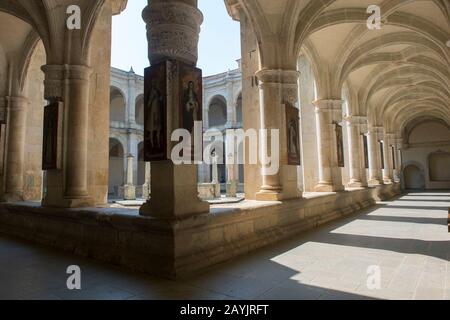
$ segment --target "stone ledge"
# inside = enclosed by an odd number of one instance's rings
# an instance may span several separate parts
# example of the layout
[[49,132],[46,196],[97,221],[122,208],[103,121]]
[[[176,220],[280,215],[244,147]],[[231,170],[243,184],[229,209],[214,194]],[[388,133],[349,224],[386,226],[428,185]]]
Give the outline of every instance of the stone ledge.
[[377,200],[385,200],[400,193],[399,184],[393,184],[364,189],[310,196],[303,199],[281,202],[262,203],[253,201],[213,208],[212,213],[188,218],[183,220],[170,221],[138,216],[136,210],[92,209],[56,209],[42,208],[34,204],[0,204],[0,232],[54,247],[80,255],[105,261],[162,277],[175,278],[187,276],[208,267],[265,246],[296,235],[304,231],[358,211],[375,204]]

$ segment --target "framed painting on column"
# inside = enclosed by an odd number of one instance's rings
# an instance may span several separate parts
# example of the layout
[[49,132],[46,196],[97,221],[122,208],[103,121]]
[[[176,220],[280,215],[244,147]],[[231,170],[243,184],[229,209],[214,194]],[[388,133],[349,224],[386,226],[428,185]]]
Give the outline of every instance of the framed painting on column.
[[144,74],[144,161],[147,162],[168,160],[167,151],[167,66],[167,61],[163,62],[145,69]]
[[201,127],[203,120],[203,85],[202,70],[187,64],[179,62],[179,110],[180,120],[179,124],[180,128],[187,130],[191,136],[192,155],[191,160],[202,160],[203,148],[202,127],[199,133],[194,131],[196,121]]
[[383,141],[379,141],[380,155],[381,165],[381,169],[383,169],[384,171],[385,167],[384,150],[384,143]]
[[343,168],[345,167],[344,148],[343,131],[343,129],[341,125],[336,123],[335,126],[336,136],[336,140],[338,167]]
[[301,166],[300,136],[299,114],[299,110],[294,106],[288,103],[285,104],[286,122],[286,131],[287,145],[288,161],[288,165],[297,166]]
[[365,169],[369,169],[369,161],[368,144],[368,137],[364,134],[362,135],[363,139],[364,157],[364,161]]
[[44,171],[51,170],[57,170],[61,168],[61,159],[60,154],[62,137],[61,139],[62,129],[62,102],[53,102],[44,108],[43,140],[42,163],[42,168]]

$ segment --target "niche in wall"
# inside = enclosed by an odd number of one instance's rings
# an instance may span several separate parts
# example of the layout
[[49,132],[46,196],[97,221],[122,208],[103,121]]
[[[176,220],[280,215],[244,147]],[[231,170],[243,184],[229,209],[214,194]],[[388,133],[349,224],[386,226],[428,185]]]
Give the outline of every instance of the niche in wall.
[[441,151],[429,154],[428,162],[429,170],[429,175],[430,181],[439,182],[450,181],[450,153]]

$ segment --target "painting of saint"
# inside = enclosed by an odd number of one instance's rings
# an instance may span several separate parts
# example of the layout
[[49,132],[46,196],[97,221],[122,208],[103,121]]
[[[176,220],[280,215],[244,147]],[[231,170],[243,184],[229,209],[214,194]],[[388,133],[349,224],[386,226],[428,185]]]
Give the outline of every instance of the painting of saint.
[[384,143],[383,141],[379,141],[380,152],[381,162],[381,169],[385,169],[384,152]]
[[363,134],[362,136],[363,138],[364,156],[364,160],[365,168],[368,169],[369,169],[369,163],[368,146],[368,140],[367,136]]
[[185,64],[180,63],[180,79],[181,99],[180,104],[181,112],[180,127],[186,129],[193,135],[194,122],[197,121],[202,122],[202,72],[201,70]]
[[53,170],[58,169],[58,144],[59,110],[59,103],[57,102],[49,105],[44,108],[43,140],[42,167],[43,170]]
[[144,130],[145,134],[144,147],[144,160],[148,162],[155,161],[167,160],[167,151],[166,130],[167,126],[166,121],[166,114],[167,110],[166,101],[166,62],[150,67],[145,70],[144,91]]
[[345,167],[344,149],[343,136],[343,129],[341,125],[337,124],[336,125],[336,133],[337,151],[338,167],[342,168]]
[[286,125],[287,141],[288,161],[288,165],[299,166],[301,165],[300,136],[299,131],[300,130],[299,121],[299,110],[295,107],[289,104],[285,104],[286,112]]

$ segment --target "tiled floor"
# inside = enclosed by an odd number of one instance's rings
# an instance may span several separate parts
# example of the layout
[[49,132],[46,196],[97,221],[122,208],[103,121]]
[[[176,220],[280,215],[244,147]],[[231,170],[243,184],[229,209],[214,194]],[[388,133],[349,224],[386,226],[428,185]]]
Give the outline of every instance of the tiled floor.
[[[434,193],[412,193],[395,201],[381,204],[356,216],[330,224],[304,234],[284,243],[261,250],[213,268],[209,271],[191,279],[177,282],[151,278],[147,276],[130,273],[110,266],[68,255],[42,247],[0,236],[0,299],[368,299],[373,298],[396,299],[450,299],[450,235],[447,231],[447,209],[450,205],[450,192]],[[82,272],[82,289],[78,291],[69,291],[66,286],[66,268],[70,265],[80,265]],[[368,268],[372,266],[369,271],[380,271],[380,289],[368,290]]]

